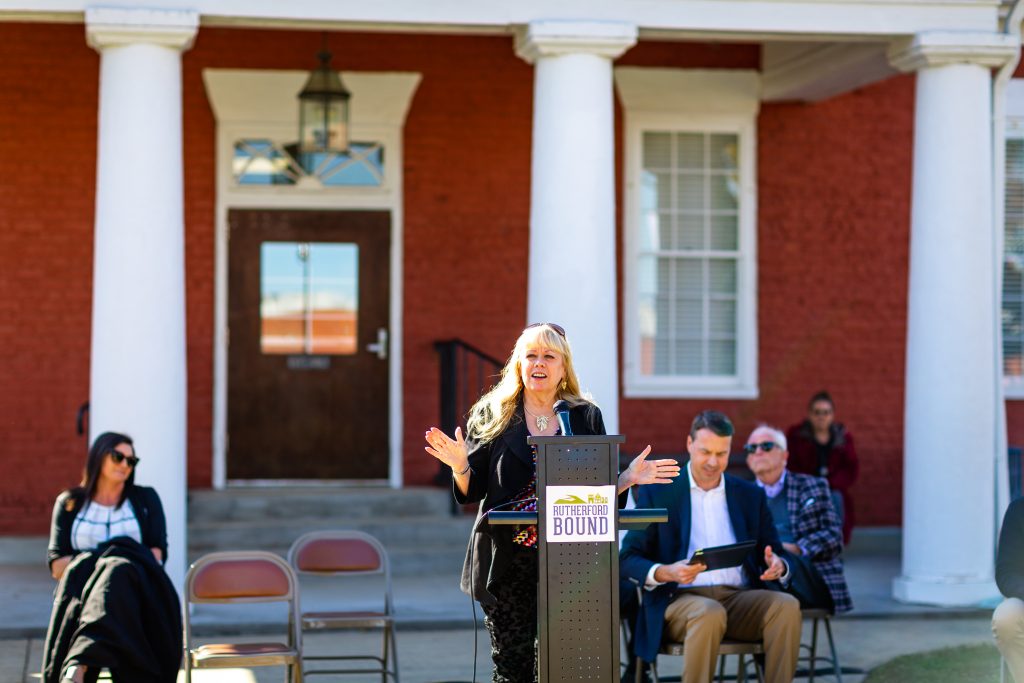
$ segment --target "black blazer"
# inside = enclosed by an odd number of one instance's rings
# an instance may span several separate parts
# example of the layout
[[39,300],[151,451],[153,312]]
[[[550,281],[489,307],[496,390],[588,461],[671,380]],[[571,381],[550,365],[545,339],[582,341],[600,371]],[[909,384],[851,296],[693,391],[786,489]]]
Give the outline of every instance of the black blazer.
[[1004,516],[998,541],[995,570],[995,577],[998,588],[1004,596],[1024,599],[1024,498],[1018,498],[1011,502]]
[[[637,508],[668,508],[668,521],[663,524],[652,524],[644,529],[627,532],[620,555],[620,570],[622,577],[630,579],[643,587],[651,567],[656,563],[670,564],[685,558],[688,549],[691,529],[691,511],[689,478],[685,471],[670,484],[654,484],[639,486],[635,492]],[[736,541],[757,540],[756,550],[748,556],[744,569],[751,588],[767,587],[758,578],[763,571],[765,546],[770,544],[776,553],[781,553],[782,548],[763,490],[751,483],[724,473],[727,506]],[[662,636],[664,615],[678,584],[670,582],[644,593],[644,599],[635,634],[635,652],[646,661],[653,661],[658,651]]]
[[[126,498],[131,504],[139,523],[142,537],[142,545],[148,548],[160,548],[165,564],[167,559],[166,522],[160,499],[155,489],[141,485],[131,484]],[[61,493],[57,498],[54,507],[47,555],[48,565],[58,558],[78,554],[71,544],[71,530],[75,518],[85,502],[84,491],[79,487]]]
[[[535,468],[531,446],[525,441],[529,434],[524,419],[523,405],[521,401],[504,433],[488,442],[468,441],[469,463],[472,471],[467,492],[464,496],[453,482],[453,494],[460,504],[482,501],[468,546],[461,579],[461,589],[482,603],[490,605],[497,604],[490,590],[508,569],[514,552],[513,527],[505,526],[491,528],[484,517],[490,510],[509,503],[528,485]],[[589,402],[570,409],[570,425],[575,435],[602,435],[606,433],[600,409]]]

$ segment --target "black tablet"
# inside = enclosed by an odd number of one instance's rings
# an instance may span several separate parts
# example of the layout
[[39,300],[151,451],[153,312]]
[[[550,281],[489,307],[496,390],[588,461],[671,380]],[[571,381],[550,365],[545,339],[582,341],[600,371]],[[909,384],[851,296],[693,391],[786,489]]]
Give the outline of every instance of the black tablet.
[[688,564],[704,563],[708,570],[714,570],[738,566],[744,563],[747,556],[756,546],[756,541],[752,540],[738,543],[701,549],[696,551],[688,561]]

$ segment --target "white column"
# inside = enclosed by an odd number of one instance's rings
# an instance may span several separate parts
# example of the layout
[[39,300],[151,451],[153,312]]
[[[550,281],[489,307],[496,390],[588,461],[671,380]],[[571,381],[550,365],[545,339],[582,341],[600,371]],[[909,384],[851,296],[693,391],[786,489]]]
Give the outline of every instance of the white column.
[[893,47],[889,59],[900,69],[917,72],[915,116],[905,392],[903,533],[902,575],[894,580],[894,596],[901,601],[942,605],[968,605],[996,595],[993,558],[997,381],[994,341],[999,309],[993,286],[992,164],[991,67],[1009,57],[1001,37],[993,35],[978,36],[932,33],[917,36]]
[[187,11],[88,9],[86,15],[87,42],[101,54],[90,391],[90,440],[103,431],[123,431],[133,437],[140,462],[135,481],[158,489],[167,519],[169,548],[167,572],[181,590],[186,566],[186,376],[181,51],[189,47],[198,27],[197,14]]
[[637,41],[635,25],[611,22],[540,21],[531,23],[517,37],[516,54],[535,65],[527,322],[556,322],[564,326],[573,345],[574,361],[583,385],[600,405],[610,434],[618,431],[619,386],[615,214],[615,172],[612,61]]

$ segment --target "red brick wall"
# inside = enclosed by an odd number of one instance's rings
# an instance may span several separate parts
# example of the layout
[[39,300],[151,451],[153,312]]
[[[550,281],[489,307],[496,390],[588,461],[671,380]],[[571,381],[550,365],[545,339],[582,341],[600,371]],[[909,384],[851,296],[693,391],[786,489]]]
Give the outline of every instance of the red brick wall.
[[[404,219],[403,452],[405,477],[408,484],[424,484],[438,468],[421,447],[423,430],[438,420],[438,367],[432,341],[457,336],[500,356],[521,327],[525,316],[532,102],[532,68],[515,56],[511,38],[451,37],[344,33],[330,36],[336,67],[348,71],[411,71],[423,74],[406,122],[404,134]],[[214,200],[213,163],[214,123],[201,81],[202,68],[245,68],[310,69],[320,45],[320,34],[311,32],[204,29],[185,59],[186,145],[203,169],[187,182],[190,261],[190,311],[204,305],[201,322],[208,330],[212,315]],[[190,349],[203,369],[190,368],[190,425],[202,419],[206,429],[190,429],[190,483],[209,484],[211,331],[199,339],[191,328]],[[196,393],[203,405],[194,410]]]
[[1008,444],[1011,446],[1024,447],[1024,401],[1020,400],[1006,400],[1006,411]]
[[79,405],[88,399],[91,320],[92,257],[96,155],[98,55],[87,47],[82,26],[0,23],[0,236],[0,422],[4,436],[0,441],[0,534],[46,532],[55,494],[79,481],[86,449],[85,438],[74,434],[74,420]]
[[[883,493],[860,510],[863,523],[894,523],[899,519],[903,351],[913,80],[899,78],[816,105],[764,105],[759,121],[760,400],[723,402],[623,400],[621,426],[635,449],[650,441],[660,452],[682,451],[681,427],[702,406],[719,406],[734,416],[742,433],[760,418],[784,425],[800,417],[808,394],[824,386],[834,391],[841,416],[858,437],[864,468],[859,491]],[[405,127],[403,452],[406,483],[427,483],[437,467],[421,448],[421,430],[437,421],[438,369],[433,340],[458,336],[502,358],[525,320],[533,68],[515,57],[511,38],[345,33],[330,36],[336,65],[344,70],[417,71],[423,75]],[[0,163],[8,165],[0,191],[0,307],[0,341],[6,352],[0,371],[0,416],[8,431],[0,457],[6,476],[0,484],[0,533],[43,533],[54,493],[77,479],[85,443],[72,432],[75,409],[87,397],[98,58],[85,44],[80,26],[0,24],[0,91],[5,95],[0,120],[11,134],[0,137]],[[189,485],[209,486],[211,475],[215,190],[215,124],[201,79],[203,68],[309,69],[321,38],[317,32],[203,29],[183,60],[189,413]],[[758,68],[758,47],[645,42],[623,55],[618,64],[702,68]]]
[[763,104],[758,121],[758,261],[759,399],[752,401],[713,401],[623,400],[621,423],[635,449],[649,442],[665,453],[682,453],[685,449],[685,433],[692,416],[702,408],[719,408],[734,418],[741,440],[763,420],[783,428],[803,417],[808,397],[826,387],[836,400],[838,416],[856,437],[861,464],[861,476],[856,488],[859,524],[896,524],[901,519],[903,387],[913,110],[913,78],[900,77],[816,104]]

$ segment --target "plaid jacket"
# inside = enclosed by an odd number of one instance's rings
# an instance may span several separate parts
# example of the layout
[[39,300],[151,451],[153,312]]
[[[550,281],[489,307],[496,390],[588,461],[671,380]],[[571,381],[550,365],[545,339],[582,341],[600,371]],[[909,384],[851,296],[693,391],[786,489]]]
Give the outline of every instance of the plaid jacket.
[[852,608],[852,602],[844,576],[841,556],[842,546],[842,526],[832,504],[828,483],[823,478],[787,471],[785,487],[787,498],[787,508],[795,540],[807,553],[811,561],[826,583],[834,601],[836,613],[848,611]]

